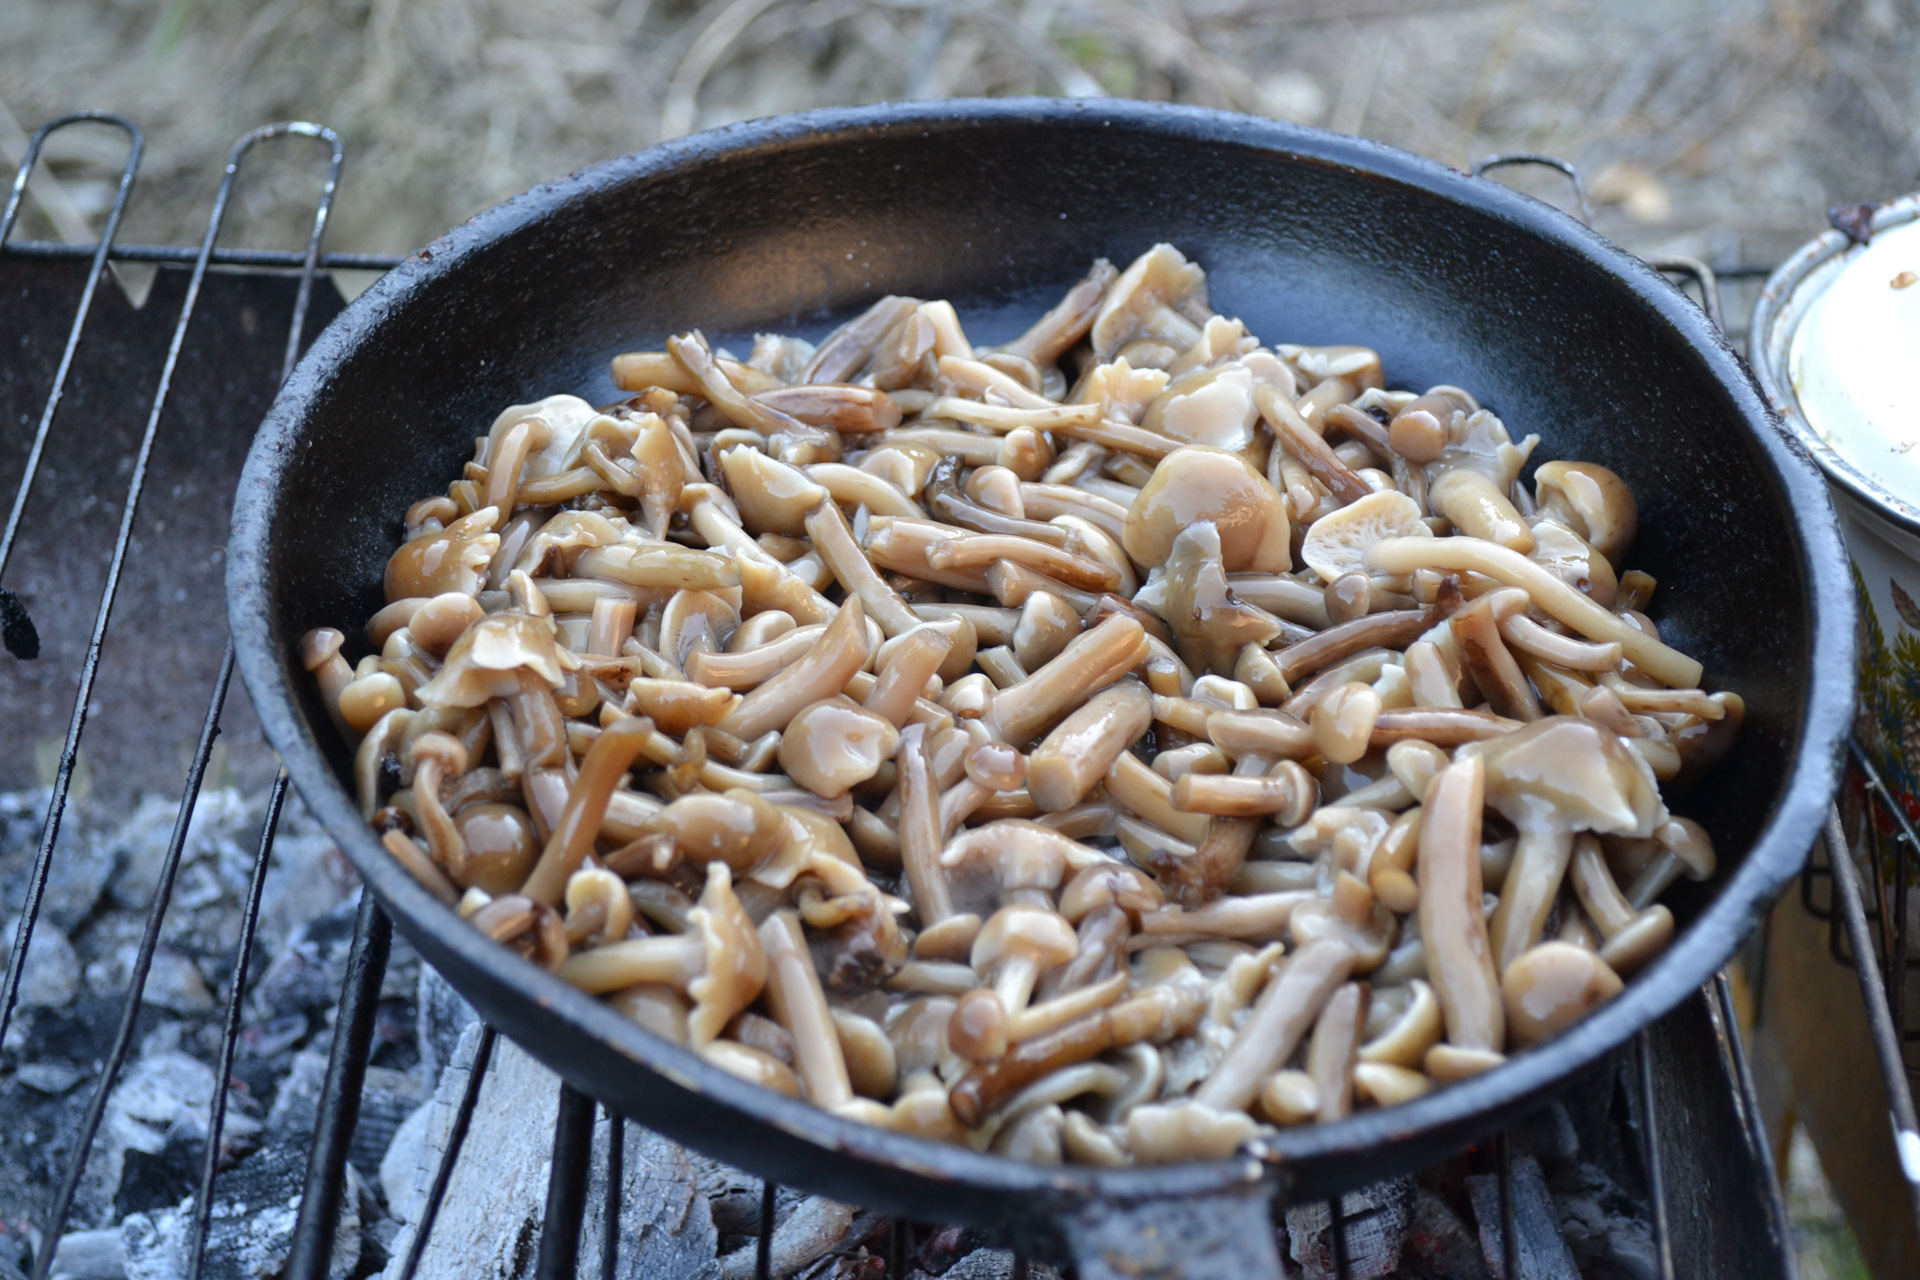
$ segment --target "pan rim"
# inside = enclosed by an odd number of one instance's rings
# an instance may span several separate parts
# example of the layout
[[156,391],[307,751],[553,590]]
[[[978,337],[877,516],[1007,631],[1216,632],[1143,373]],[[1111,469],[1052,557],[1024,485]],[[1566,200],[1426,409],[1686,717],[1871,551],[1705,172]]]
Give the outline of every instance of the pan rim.
[[1102,100],[994,99],[829,109],[727,126],[580,169],[479,213],[400,264],[354,301],[305,354],[264,420],[243,471],[229,552],[230,622],[241,673],[269,739],[314,812],[410,935],[443,908],[386,855],[365,826],[294,703],[283,657],[274,652],[265,575],[277,484],[296,454],[304,412],[327,390],[335,367],[427,286],[505,237],[547,216],[558,201],[586,198],[603,189],[678,175],[747,154],[825,147],[906,133],[1007,124],[1121,128],[1343,168],[1466,206],[1616,279],[1700,357],[1694,376],[1711,378],[1754,442],[1799,518],[1792,533],[1809,613],[1812,676],[1803,695],[1796,752],[1774,805],[1738,869],[1664,956],[1617,999],[1540,1049],[1517,1055],[1501,1068],[1393,1109],[1361,1112],[1338,1123],[1283,1130],[1236,1158],[1147,1168],[1048,1168],[874,1129],[747,1085],[681,1048],[650,1036],[598,1001],[496,947],[470,929],[433,929],[433,941],[476,967],[490,969],[525,1002],[567,1019],[607,1047],[735,1114],[870,1166],[903,1168],[1001,1195],[1112,1202],[1225,1193],[1284,1175],[1289,1163],[1361,1154],[1409,1131],[1443,1131],[1468,1140],[1498,1124],[1668,1013],[1708,979],[1755,926],[1806,857],[1836,787],[1853,698],[1853,599],[1827,488],[1819,469],[1781,426],[1731,347],[1695,305],[1648,265],[1557,210],[1508,188],[1384,145],[1281,122],[1192,107]]

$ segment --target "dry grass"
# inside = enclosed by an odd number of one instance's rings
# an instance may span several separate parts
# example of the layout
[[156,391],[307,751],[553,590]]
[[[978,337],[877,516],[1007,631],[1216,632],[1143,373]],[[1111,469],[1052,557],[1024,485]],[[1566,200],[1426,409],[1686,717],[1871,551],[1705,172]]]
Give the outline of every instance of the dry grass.
[[[1178,101],[1256,112],[1367,134],[1461,166],[1494,150],[1546,150],[1578,161],[1596,190],[1603,227],[1641,251],[1684,251],[1717,260],[1768,260],[1805,237],[1831,201],[1887,197],[1920,184],[1920,80],[1914,0],[1644,0],[1612,5],[1404,0],[665,0],[18,0],[0,7],[0,103],[25,125],[79,105],[117,108],[145,125],[151,148],[128,234],[153,241],[194,239],[229,139],[259,121],[296,116],[329,122],[344,134],[351,159],[330,243],[337,248],[401,253],[497,199],[567,169],[712,124],[827,104],[970,95],[1101,94]],[[312,166],[288,160],[245,190],[237,234],[255,242],[295,240],[297,220],[274,206],[312,187]],[[102,208],[109,190],[97,175],[114,148],[70,133],[55,163],[83,208]]]

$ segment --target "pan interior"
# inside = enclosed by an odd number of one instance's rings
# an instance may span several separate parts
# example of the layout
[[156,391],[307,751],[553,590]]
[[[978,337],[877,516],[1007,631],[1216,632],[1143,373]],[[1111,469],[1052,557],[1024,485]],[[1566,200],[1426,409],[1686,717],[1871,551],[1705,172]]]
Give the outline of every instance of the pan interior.
[[[1460,384],[1502,416],[1514,436],[1542,435],[1536,456],[1598,460],[1623,475],[1641,502],[1641,537],[1628,562],[1659,580],[1652,611],[1666,640],[1705,662],[1708,687],[1739,690],[1750,711],[1736,755],[1676,807],[1713,831],[1724,865],[1714,885],[1676,895],[1676,913],[1691,920],[1721,893],[1786,793],[1815,681],[1812,609],[1801,536],[1778,468],[1725,382],[1729,360],[1670,323],[1652,276],[1624,277],[1595,240],[1541,235],[1552,215],[1523,201],[1427,165],[1325,136],[1192,113],[1117,122],[1096,112],[1051,111],[1043,124],[1006,109],[901,120],[880,115],[834,132],[754,128],[607,165],[482,215],[362,298],[319,346],[276,415],[292,428],[265,471],[273,486],[240,499],[269,506],[259,563],[265,620],[256,642],[236,615],[249,681],[265,662],[296,704],[271,730],[285,754],[295,737],[324,753],[335,778],[295,775],[318,810],[342,813],[349,761],[292,656],[299,634],[323,624],[349,631],[381,605],[381,576],[410,502],[446,488],[502,406],[564,391],[610,402],[609,358],[693,327],[742,353],[756,331],[818,336],[887,292],[952,300],[976,343],[1006,340],[1103,256],[1121,265],[1159,240],[1173,243],[1208,270],[1214,307],[1269,343],[1361,343],[1379,349],[1392,387]],[[370,837],[335,831],[349,850],[379,856]],[[459,953],[432,947],[460,981]],[[1586,1040],[1581,1062],[1609,1046]]]

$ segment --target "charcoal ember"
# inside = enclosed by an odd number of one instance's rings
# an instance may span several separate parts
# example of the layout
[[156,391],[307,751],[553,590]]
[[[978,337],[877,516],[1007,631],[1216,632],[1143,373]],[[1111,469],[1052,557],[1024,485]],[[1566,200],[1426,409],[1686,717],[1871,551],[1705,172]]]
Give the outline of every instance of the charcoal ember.
[[90,1072],[84,1068],[73,1064],[51,1060],[38,1060],[24,1063],[16,1068],[15,1077],[19,1083],[37,1092],[56,1097],[65,1093],[90,1076]]
[[[1352,1280],[1367,1280],[1392,1274],[1398,1266],[1412,1214],[1415,1187],[1412,1178],[1395,1178],[1346,1193],[1342,1201],[1347,1257]],[[1313,1202],[1289,1207],[1286,1214],[1291,1256],[1312,1280],[1336,1276],[1331,1216],[1327,1202]]]
[[[532,1274],[541,1232],[559,1089],[558,1078],[509,1041],[501,1037],[496,1043],[460,1158],[455,1165],[416,1275],[419,1280],[524,1280]],[[637,1126],[627,1126],[621,1204],[622,1274],[715,1277],[716,1234],[685,1152]],[[438,1165],[472,1069],[482,1029],[475,1023],[463,1034],[439,1080],[427,1119],[404,1121],[395,1138],[415,1144],[411,1177],[401,1168],[406,1154],[391,1148],[382,1172],[393,1217],[407,1225],[392,1239],[390,1257],[401,1261],[409,1251],[422,1200]],[[601,1191],[589,1191],[589,1205],[604,1205],[604,1138],[594,1146]],[[591,1210],[583,1256],[595,1256],[601,1229]]]
[[293,1011],[320,1012],[336,1006],[343,983],[354,930],[357,901],[346,901],[298,928],[255,983],[248,1000],[258,1022]]
[[[381,1163],[403,1121],[426,1101],[426,1087],[410,1074],[370,1065],[365,1075],[355,1130],[349,1148],[349,1159],[368,1180],[377,1180]],[[291,1070],[282,1082],[266,1121],[267,1142],[290,1141],[315,1132],[328,1061],[327,1055],[306,1050],[294,1056]]]
[[[619,1256],[617,1275],[712,1280],[720,1272],[715,1260],[716,1233],[695,1176],[689,1153],[677,1143],[631,1122],[623,1126],[621,1195],[618,1224]],[[587,1212],[582,1229],[582,1257],[600,1258],[606,1229],[608,1119],[602,1114],[596,1122]]]
[[[1539,1163],[1530,1156],[1516,1156],[1511,1159],[1510,1169],[1519,1273],[1529,1280],[1582,1280],[1571,1251],[1561,1234],[1558,1213]],[[1466,1178],[1466,1188],[1479,1231],[1482,1259],[1495,1280],[1506,1280],[1499,1179],[1497,1174],[1479,1174]]]
[[25,1280],[28,1265],[27,1244],[22,1236],[9,1230],[4,1224],[0,1224],[0,1280]]
[[[215,1187],[209,1232],[199,1274],[202,1280],[260,1280],[280,1274],[288,1260],[304,1187],[308,1152],[304,1144],[283,1144],[262,1149],[223,1172]],[[191,1200],[166,1211],[130,1214],[119,1226],[127,1280],[185,1280],[193,1225]],[[345,1172],[346,1183],[327,1274],[329,1280],[349,1280],[360,1273],[363,1221],[378,1216],[378,1203],[350,1165]]]
[[[203,789],[194,806],[180,860],[182,880],[176,892],[186,894],[182,905],[193,907],[208,905],[224,893],[223,883],[235,881],[243,888],[252,860],[250,847],[255,841],[258,816],[254,806],[234,788]],[[113,903],[125,909],[143,910],[150,904],[163,869],[179,805],[178,796],[149,795],[142,798],[131,813],[105,842],[107,851],[119,861],[108,891]],[[216,872],[211,880],[196,877],[188,884],[185,870],[207,860]],[[212,896],[199,885],[212,885]]]
[[[32,931],[17,1000],[19,1007],[60,1010],[70,1006],[81,993],[82,970],[74,948],[52,919],[41,917]],[[9,958],[15,942],[21,917],[16,917],[0,933]]]
[[1511,1154],[1533,1156],[1549,1174],[1578,1157],[1582,1146],[1570,1112],[1564,1104],[1556,1100],[1531,1112],[1510,1126],[1507,1133]]
[[989,1238],[977,1228],[945,1225],[933,1229],[915,1241],[910,1252],[910,1264],[912,1269],[932,1275],[941,1275],[966,1255],[989,1247]]
[[[76,806],[70,803],[68,819],[63,823],[50,864],[39,917],[65,932],[72,932],[91,916],[121,864],[121,856],[76,818]],[[24,791],[0,793],[0,900],[11,904],[23,901],[29,872],[43,832],[45,815],[51,794],[47,787]]]
[[[132,1175],[126,1194],[151,1204],[153,1195],[174,1196],[173,1181],[179,1169],[190,1168],[206,1142],[209,1106],[215,1083],[213,1071],[200,1061],[176,1050],[147,1052],[126,1067],[108,1099],[95,1149],[88,1163],[80,1197],[83,1212],[99,1212],[121,1201],[123,1184]],[[246,1143],[260,1127],[230,1093],[222,1139],[231,1146]],[[158,1159],[135,1159],[129,1170],[130,1152]]]
[[[764,1183],[762,1179],[736,1167],[695,1152],[688,1153],[696,1183],[708,1203],[708,1211],[718,1233],[720,1253],[732,1253],[759,1233]],[[775,1223],[782,1221],[804,1197],[803,1193],[788,1187],[776,1187]]]
[[467,1029],[479,1022],[478,1013],[434,968],[422,965],[419,971],[415,992],[417,1050],[422,1071],[433,1079],[450,1062]]
[[[1014,1275],[1015,1255],[1007,1249],[981,1248],[967,1253],[940,1273],[911,1272],[913,1280],[937,1273],[942,1280],[1011,1280]],[[1043,1264],[1029,1262],[1026,1273],[1030,1280],[1058,1280],[1058,1273]]]
[[1574,1161],[1549,1178],[1563,1238],[1587,1280],[1650,1280],[1659,1274],[1656,1249],[1645,1205],[1625,1192],[1605,1171],[1590,1162]]
[[126,1274],[124,1254],[119,1229],[110,1229],[70,1232],[62,1236],[56,1248],[49,1274],[52,1280],[123,1280]]
[[1401,1257],[1402,1267],[1414,1266],[1425,1280],[1483,1280],[1486,1274],[1476,1233],[1441,1196],[1423,1186],[1417,1186]]
[[[143,993],[143,999],[146,1004],[175,1013],[189,1016],[210,1013],[216,1008],[215,998],[200,970],[190,958],[166,947],[155,949]],[[128,957],[128,968],[130,976],[132,957]]]
[[[777,1280],[785,1280],[841,1245],[849,1235],[856,1213],[853,1208],[825,1197],[813,1196],[802,1200],[783,1218],[777,1214],[770,1246],[770,1274]],[[755,1241],[720,1258],[720,1276],[725,1280],[749,1280],[756,1275],[757,1245]]]
[[289,796],[276,833],[272,855],[262,893],[257,935],[260,947],[268,954],[277,954],[301,927],[316,917],[328,913],[353,897],[360,883],[351,865],[294,794]]

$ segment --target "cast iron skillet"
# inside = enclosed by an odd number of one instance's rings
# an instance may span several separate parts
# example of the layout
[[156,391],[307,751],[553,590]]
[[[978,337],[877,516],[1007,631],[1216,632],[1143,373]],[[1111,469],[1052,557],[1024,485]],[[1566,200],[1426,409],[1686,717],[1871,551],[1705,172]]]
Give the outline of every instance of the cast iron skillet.
[[[584,170],[484,212],[393,270],[329,326],[287,383],[256,439],[238,492],[228,582],[239,665],[267,732],[304,797],[418,949],[491,1021],[579,1087],[664,1133],[771,1178],[919,1220],[987,1224],[1038,1252],[1076,1256],[1082,1275],[1279,1274],[1266,1214],[1273,1195],[1308,1199],[1432,1161],[1483,1135],[1674,1007],[1721,966],[1802,862],[1832,793],[1852,698],[1853,597],[1825,486],[1804,456],[1779,433],[1739,362],[1697,308],[1645,265],[1541,203],[1388,148],[1263,120],[1144,103],[1003,101],[889,106],[801,115],[718,130]],[[1285,1132],[1234,1160],[1112,1171],[1034,1167],[862,1127],[741,1083],[488,942],[410,880],[361,823],[348,781],[350,764],[295,657],[298,636],[318,624],[352,630],[381,604],[381,574],[410,502],[446,486],[501,406],[563,391],[610,402],[609,357],[696,325],[740,350],[756,329],[819,334],[885,292],[954,299],[976,341],[1005,340],[1102,256],[1122,264],[1161,239],[1175,243],[1208,269],[1215,306],[1270,342],[1361,342],[1380,349],[1393,386],[1466,385],[1550,456],[1598,460],[1622,473],[1641,501],[1642,531],[1631,561],[1661,582],[1653,611],[1666,638],[1705,662],[1708,686],[1742,692],[1750,715],[1736,754],[1680,806],[1714,832],[1723,869],[1712,885],[1674,896],[1685,931],[1659,963],[1576,1029],[1485,1076],[1387,1111]]]

